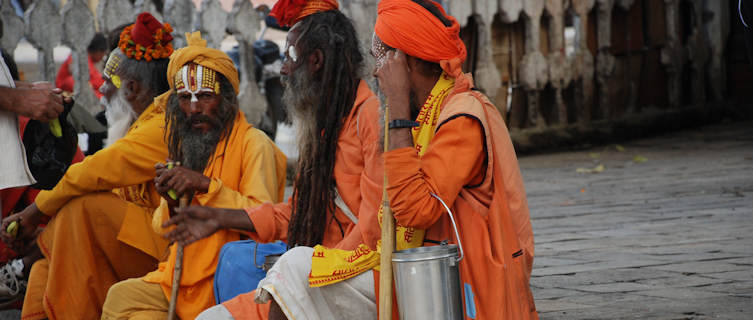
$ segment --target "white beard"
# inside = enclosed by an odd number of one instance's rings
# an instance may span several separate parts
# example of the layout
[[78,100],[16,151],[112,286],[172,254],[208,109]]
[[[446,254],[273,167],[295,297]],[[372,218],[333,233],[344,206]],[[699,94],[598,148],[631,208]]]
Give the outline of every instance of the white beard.
[[116,141],[126,135],[130,127],[137,118],[137,115],[128,101],[126,101],[122,90],[117,90],[117,92],[109,102],[103,95],[102,101],[106,109],[105,114],[108,125],[108,132],[105,147],[112,145]]

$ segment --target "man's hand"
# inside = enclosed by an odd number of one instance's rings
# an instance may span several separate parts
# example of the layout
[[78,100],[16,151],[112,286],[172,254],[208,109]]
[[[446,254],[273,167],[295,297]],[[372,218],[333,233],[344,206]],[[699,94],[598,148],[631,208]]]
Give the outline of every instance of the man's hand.
[[222,227],[222,212],[224,209],[200,206],[192,206],[185,208],[176,208],[175,211],[177,213],[162,225],[163,229],[175,224],[175,229],[164,236],[170,240],[179,243],[185,246],[194,242],[212,235]]
[[[13,249],[20,249],[25,247],[29,242],[33,243],[37,235],[37,228],[44,214],[37,208],[36,204],[31,204],[22,211],[14,214],[2,220],[2,230],[0,230],[0,237],[5,243],[10,245]],[[8,233],[8,226],[14,221],[18,222],[18,228],[19,228],[15,237]]]
[[62,90],[57,88],[53,88],[50,83],[35,83],[23,85],[19,88],[2,88],[2,94],[7,96],[7,100],[3,99],[3,104],[6,109],[38,121],[47,122],[58,117],[63,110],[63,103]]
[[168,169],[166,164],[159,163],[155,165],[156,175],[154,180],[157,191],[161,196],[167,200],[168,204],[172,207],[177,207],[178,202],[167,194],[169,190],[174,190],[178,199],[184,195],[190,195],[194,193],[207,193],[211,179],[198,172],[189,169],[185,167],[177,166],[172,169]]
[[405,53],[400,50],[391,50],[386,52],[382,60],[378,64],[381,66],[375,71],[374,75],[378,80],[380,89],[387,99],[387,103],[390,108],[390,119],[410,119],[410,72]]

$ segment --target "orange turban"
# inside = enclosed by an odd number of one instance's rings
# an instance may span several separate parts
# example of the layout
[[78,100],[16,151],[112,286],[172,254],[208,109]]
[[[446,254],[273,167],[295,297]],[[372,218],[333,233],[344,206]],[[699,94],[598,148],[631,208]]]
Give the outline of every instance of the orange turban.
[[307,16],[317,13],[332,10],[336,10],[339,8],[337,0],[278,0],[273,7],[270,13],[277,21],[280,26],[291,26]]
[[233,62],[228,55],[219,50],[206,47],[206,40],[202,39],[199,31],[191,33],[186,33],[187,46],[177,50],[170,56],[167,72],[168,82],[171,89],[175,88],[174,78],[176,73],[186,64],[192,62],[216,71],[225,76],[238,94],[239,90],[239,78],[237,70]]
[[402,50],[408,55],[432,62],[439,63],[443,70],[451,76],[458,77],[462,72],[462,64],[466,57],[466,48],[459,36],[460,26],[455,18],[446,14],[443,8],[434,1],[426,0],[431,4],[435,5],[446,18],[453,24],[447,27],[436,17],[422,6],[410,0],[381,0],[378,5],[378,14],[374,31],[381,41],[390,47]]

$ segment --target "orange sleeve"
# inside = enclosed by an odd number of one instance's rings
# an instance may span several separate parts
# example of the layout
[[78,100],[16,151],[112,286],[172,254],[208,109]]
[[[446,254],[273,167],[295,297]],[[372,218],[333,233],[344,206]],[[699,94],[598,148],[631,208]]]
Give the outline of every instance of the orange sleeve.
[[427,229],[432,225],[445,213],[445,209],[439,201],[432,197],[431,193],[437,194],[450,208],[463,187],[477,180],[478,175],[483,175],[485,158],[482,128],[480,123],[474,118],[462,116],[446,121],[436,133],[422,158],[414,148],[400,148],[385,153],[385,167],[388,178],[388,192],[391,207],[398,224],[402,226]]
[[362,243],[376,250],[376,242],[380,237],[381,233],[377,217],[377,213],[382,195],[383,167],[382,153],[378,150],[378,135],[379,101],[375,97],[364,102],[358,115],[357,130],[361,148],[359,152],[363,155],[363,170],[360,175],[359,190],[342,190],[342,192],[359,192],[361,201],[355,213],[359,219],[356,224],[334,248],[352,250]]
[[292,211],[292,196],[287,202],[277,203],[278,204],[265,203],[259,206],[245,209],[256,231],[248,234],[252,240],[262,243],[268,243],[278,240],[287,241],[287,233]]

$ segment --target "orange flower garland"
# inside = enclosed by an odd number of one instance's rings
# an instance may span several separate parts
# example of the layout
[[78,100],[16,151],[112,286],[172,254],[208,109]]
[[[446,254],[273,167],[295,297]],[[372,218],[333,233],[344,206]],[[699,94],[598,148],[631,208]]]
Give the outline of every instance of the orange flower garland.
[[164,35],[172,32],[173,30],[169,23],[164,23],[164,27],[156,31],[153,36],[154,42],[151,46],[145,47],[134,42],[131,37],[131,32],[134,26],[133,24],[125,28],[121,33],[118,46],[127,57],[139,60],[144,59],[149,62],[153,59],[167,58],[173,53],[173,47],[171,42],[163,46],[162,42]]

